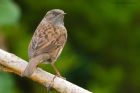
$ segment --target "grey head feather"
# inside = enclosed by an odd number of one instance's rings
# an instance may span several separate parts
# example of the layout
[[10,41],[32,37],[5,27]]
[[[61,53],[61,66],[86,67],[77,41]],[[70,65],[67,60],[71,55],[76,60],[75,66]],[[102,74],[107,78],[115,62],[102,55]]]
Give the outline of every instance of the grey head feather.
[[55,25],[64,25],[64,20],[63,22],[64,18],[64,14],[67,14],[63,12],[65,11],[58,9],[53,9],[49,11],[48,11],[46,15],[45,16],[46,20],[53,23]]

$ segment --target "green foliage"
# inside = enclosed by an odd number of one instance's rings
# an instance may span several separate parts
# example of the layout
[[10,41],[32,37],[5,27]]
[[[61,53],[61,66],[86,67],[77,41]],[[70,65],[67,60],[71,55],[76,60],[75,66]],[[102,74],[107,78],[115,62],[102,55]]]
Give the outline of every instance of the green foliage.
[[15,93],[14,86],[14,82],[16,81],[14,81],[12,76],[8,74],[0,72],[0,93]]
[[18,21],[20,14],[20,12],[18,6],[10,0],[0,0],[0,25],[5,25],[9,24],[9,25],[14,23]]

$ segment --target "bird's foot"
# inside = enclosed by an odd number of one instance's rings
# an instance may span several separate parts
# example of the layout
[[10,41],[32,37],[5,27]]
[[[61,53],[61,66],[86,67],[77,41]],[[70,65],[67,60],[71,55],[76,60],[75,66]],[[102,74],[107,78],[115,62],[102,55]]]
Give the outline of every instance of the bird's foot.
[[[55,75],[52,80],[51,80],[49,84],[47,84],[47,89],[48,93],[52,88],[54,83],[54,81],[57,76]],[[46,82],[45,85],[46,87]]]
[[54,75],[62,79],[66,80],[66,78],[61,76],[62,75]]
[[[58,77],[63,79],[66,80],[66,78],[65,78],[60,75],[55,75],[49,84],[47,84],[47,89],[48,93],[52,88],[54,83],[55,78]],[[46,82],[45,85],[46,87]]]

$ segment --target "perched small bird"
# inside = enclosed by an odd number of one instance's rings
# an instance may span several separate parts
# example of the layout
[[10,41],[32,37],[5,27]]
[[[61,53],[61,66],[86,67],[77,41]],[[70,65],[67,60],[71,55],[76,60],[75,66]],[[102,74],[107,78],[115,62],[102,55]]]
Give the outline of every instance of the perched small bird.
[[64,18],[64,14],[65,14],[63,10],[58,9],[54,9],[49,11],[48,11],[44,18],[43,19],[40,23],[35,31],[31,41],[29,45],[28,51],[29,59],[30,57],[29,62],[27,66],[22,74],[22,76],[26,76],[27,77],[31,76],[37,67],[37,65],[43,63],[47,64],[51,64],[53,68],[58,76],[61,76],[59,72],[55,66],[54,64],[57,59],[59,56],[64,46],[67,39],[67,32],[65,27],[64,26],[64,21],[63,23]]

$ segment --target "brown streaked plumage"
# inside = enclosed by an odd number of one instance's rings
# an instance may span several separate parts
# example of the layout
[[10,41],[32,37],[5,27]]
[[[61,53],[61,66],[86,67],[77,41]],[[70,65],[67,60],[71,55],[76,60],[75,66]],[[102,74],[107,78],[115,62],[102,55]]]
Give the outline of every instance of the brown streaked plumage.
[[63,23],[64,15],[64,11],[59,9],[54,9],[47,12],[47,13],[35,31],[35,32],[29,45],[28,54],[30,59],[28,64],[23,74],[22,75],[27,77],[31,76],[35,69],[36,69],[37,65],[42,63],[51,64],[54,69],[59,76],[61,75],[54,65],[55,60],[56,61],[60,54],[64,46],[67,39],[67,32],[64,26],[64,21]]

